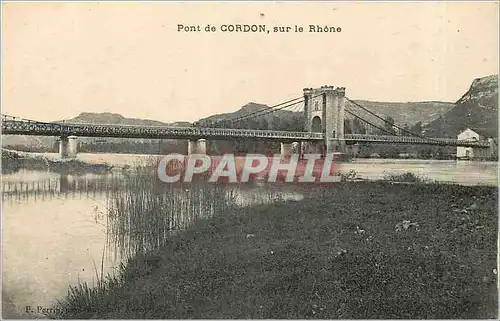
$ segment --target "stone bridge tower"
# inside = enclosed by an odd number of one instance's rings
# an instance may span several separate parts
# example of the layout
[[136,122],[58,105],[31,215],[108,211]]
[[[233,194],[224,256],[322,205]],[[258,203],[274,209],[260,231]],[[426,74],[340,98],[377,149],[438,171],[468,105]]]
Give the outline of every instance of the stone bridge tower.
[[[322,151],[327,153],[336,152],[345,152],[344,127],[345,88],[341,87],[334,88],[333,86],[323,86],[315,89],[309,88],[304,89],[304,114],[305,126],[304,130],[307,132],[320,132],[325,134],[325,139],[321,147]],[[314,151],[309,148],[309,152],[318,152],[317,145]]]

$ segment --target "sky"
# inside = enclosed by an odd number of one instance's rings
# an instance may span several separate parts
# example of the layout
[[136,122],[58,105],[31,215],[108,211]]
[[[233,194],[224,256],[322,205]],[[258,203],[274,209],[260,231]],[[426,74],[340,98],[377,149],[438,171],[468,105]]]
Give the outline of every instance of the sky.
[[[35,120],[46,121],[72,118],[83,112],[112,112],[128,117],[159,120],[164,122],[193,121],[214,114],[234,111],[249,102],[273,105],[301,96],[303,88],[327,85],[346,87],[346,95],[352,99],[399,102],[436,100],[453,102],[459,99],[475,78],[498,73],[498,2],[409,3],[330,2],[206,3],[167,3],[91,2],[69,3],[2,2],[1,60],[2,64],[2,113]],[[225,33],[220,30],[222,24],[265,24],[270,33]],[[217,32],[178,32],[178,24],[217,27]],[[341,33],[309,33],[309,24],[340,27]],[[273,33],[273,26],[304,26],[304,32]]]

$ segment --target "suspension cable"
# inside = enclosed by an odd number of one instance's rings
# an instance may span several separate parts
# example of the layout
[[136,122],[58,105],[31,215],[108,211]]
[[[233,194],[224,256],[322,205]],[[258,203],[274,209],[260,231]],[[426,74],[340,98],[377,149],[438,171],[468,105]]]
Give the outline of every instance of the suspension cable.
[[[250,117],[248,116],[254,116],[251,118],[259,117],[270,113],[281,110],[288,107],[299,104],[304,102],[306,100],[302,97],[301,97],[290,100],[281,104],[276,105],[266,110],[262,110],[248,114],[241,116],[229,121],[233,122],[249,118]],[[312,99],[320,96],[323,94],[319,94],[312,97],[310,98]],[[276,109],[275,107],[283,104],[287,104]],[[300,100],[293,103],[290,103],[293,101],[298,99],[300,99]],[[262,114],[258,115],[252,115],[260,113]]]
[[406,132],[410,134],[411,135],[416,136],[423,139],[431,141],[438,142],[438,140],[432,139],[419,134],[414,133],[395,124],[392,124],[385,119],[379,116],[366,108],[346,97],[345,98],[346,100],[351,103],[364,110],[370,114],[390,125],[395,127],[404,132]]
[[345,110],[345,111],[355,117],[376,128],[392,136],[395,134],[390,132],[384,128],[378,126],[361,117],[346,109]]
[[294,105],[304,102],[304,100],[301,100],[294,103],[293,103],[277,108],[265,110],[264,112],[260,111],[258,112],[261,114],[253,115],[256,113],[249,114],[242,116],[239,117],[229,122],[233,123],[238,121],[250,119],[259,117],[275,112]]
[[[277,108],[278,107],[282,105],[288,104],[296,100],[303,99],[303,97],[298,97],[281,103],[270,107],[267,109],[262,109],[245,115],[236,117],[234,118],[226,119],[217,121],[216,123],[221,121],[232,122],[238,120],[240,120],[240,118],[246,117],[254,115],[261,113],[267,112],[271,109]],[[285,108],[283,107],[282,107],[280,108]]]

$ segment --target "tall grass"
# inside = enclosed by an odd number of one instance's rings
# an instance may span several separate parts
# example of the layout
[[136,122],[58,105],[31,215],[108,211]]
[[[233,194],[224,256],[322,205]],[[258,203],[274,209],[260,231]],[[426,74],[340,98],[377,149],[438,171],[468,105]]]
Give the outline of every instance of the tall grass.
[[106,276],[101,275],[98,280],[97,284],[91,286],[86,282],[80,282],[74,286],[70,286],[67,295],[64,300],[58,300],[55,308],[45,316],[54,319],[62,319],[71,316],[72,318],[81,319],[94,318],[95,315],[104,315],[109,307],[116,303],[107,293],[115,291],[125,284],[125,265],[121,264],[118,269],[118,272],[113,275],[109,274]]
[[172,231],[183,229],[192,224],[195,220],[212,216],[218,213],[223,213],[234,204],[225,187],[217,184],[161,184],[149,175],[143,173],[135,176],[125,177],[125,191],[113,190],[108,200],[108,230],[109,240],[119,251],[120,257],[128,257],[160,248],[164,245]]

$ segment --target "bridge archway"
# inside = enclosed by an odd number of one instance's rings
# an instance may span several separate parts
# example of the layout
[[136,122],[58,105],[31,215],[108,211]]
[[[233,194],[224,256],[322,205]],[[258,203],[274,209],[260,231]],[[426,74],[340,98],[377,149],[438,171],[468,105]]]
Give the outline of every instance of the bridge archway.
[[311,132],[321,132],[322,130],[322,125],[321,118],[318,116],[314,116],[312,119],[311,128]]

